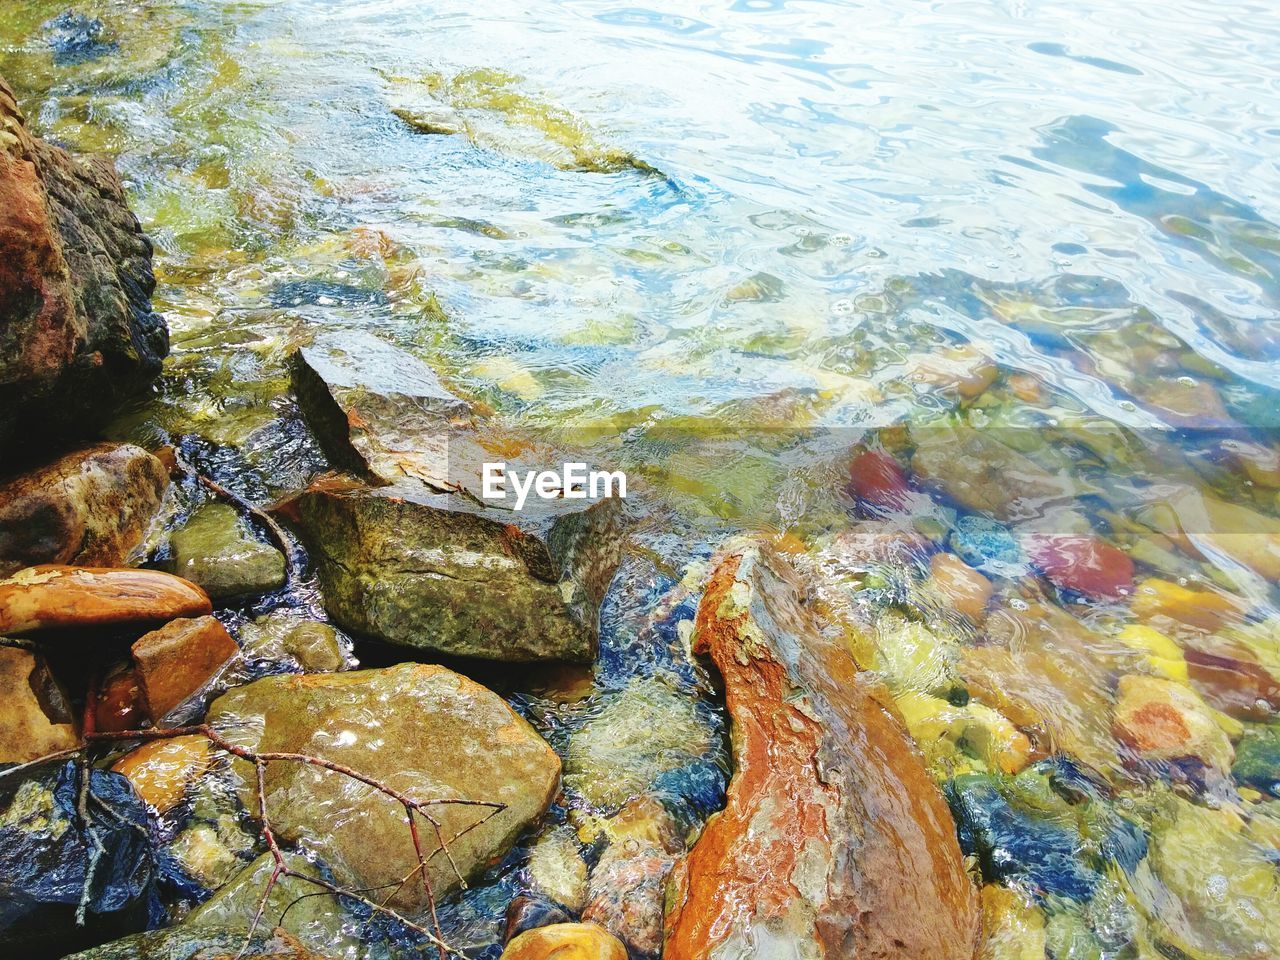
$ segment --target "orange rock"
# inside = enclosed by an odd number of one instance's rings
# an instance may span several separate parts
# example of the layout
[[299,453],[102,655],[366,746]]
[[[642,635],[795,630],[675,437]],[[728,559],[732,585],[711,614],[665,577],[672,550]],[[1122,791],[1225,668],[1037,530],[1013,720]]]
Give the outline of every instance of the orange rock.
[[79,741],[73,716],[66,696],[48,669],[43,657],[24,649],[0,646],[0,763],[23,763],[54,752],[75,747]]
[[115,762],[112,769],[128,778],[141,798],[163,814],[182,800],[189,786],[208,769],[212,759],[212,749],[208,739],[198,734],[145,743]]
[[974,955],[979,919],[975,889],[965,871],[951,816],[881,685],[860,672],[844,646],[824,635],[791,568],[777,555],[745,547],[725,557],[712,577],[698,613],[694,646],[712,656],[723,676],[732,725],[734,771],[724,811],[709,820],[692,852],[674,871],[666,920],[665,959],[674,960],[757,953],[766,942],[777,955],[915,960],[966,960]]
[[183,579],[159,571],[43,565],[25,569],[0,582],[0,634],[21,634],[49,628],[79,628],[139,623],[163,623],[176,617],[197,616],[211,612],[211,601],[200,588]]
[[501,960],[559,960],[627,960],[627,951],[619,940],[594,923],[561,923],[528,930],[511,939],[501,956]]
[[1214,708],[1235,718],[1263,722],[1272,720],[1280,709],[1280,683],[1257,659],[1247,647],[1219,636],[1208,639],[1204,644],[1192,643],[1184,651],[1190,681],[1192,685]]
[[134,643],[131,650],[136,666],[140,687],[152,721],[158,724],[162,717],[199,689],[239,652],[238,646],[219,621],[211,616],[204,616],[197,619],[177,619],[159,629],[146,634]]
[[111,673],[104,678],[98,693],[95,708],[95,729],[102,732],[115,732],[138,729],[143,726],[147,718],[146,707],[135,670],[131,667]]
[[970,567],[954,554],[941,552],[930,557],[931,582],[939,594],[959,612],[976,624],[985,619],[987,605],[993,593],[992,584],[984,575]]
[[1016,373],[1009,376],[1009,385],[1014,394],[1021,400],[1027,403],[1038,403],[1042,397],[1042,390],[1039,380],[1030,374]]

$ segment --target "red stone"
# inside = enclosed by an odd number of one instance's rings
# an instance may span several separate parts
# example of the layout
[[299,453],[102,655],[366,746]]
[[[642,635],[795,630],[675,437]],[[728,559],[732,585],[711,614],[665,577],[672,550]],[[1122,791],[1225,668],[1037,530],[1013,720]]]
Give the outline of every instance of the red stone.
[[1035,565],[1054,586],[1081,594],[1090,599],[1114,599],[1132,593],[1134,568],[1131,558],[1120,549],[1094,536],[1069,534],[1039,534],[1033,537],[1028,547],[1028,554]]
[[900,465],[891,455],[879,450],[864,450],[855,455],[850,465],[850,491],[861,500],[874,506],[894,510],[904,509],[910,502],[912,495],[906,476]]

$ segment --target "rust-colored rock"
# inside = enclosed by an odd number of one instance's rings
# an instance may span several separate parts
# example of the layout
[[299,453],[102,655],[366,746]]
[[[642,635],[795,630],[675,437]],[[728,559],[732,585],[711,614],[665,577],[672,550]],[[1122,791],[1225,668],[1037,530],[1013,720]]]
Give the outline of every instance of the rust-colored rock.
[[940,552],[930,557],[931,584],[939,598],[976,624],[981,624],[986,616],[986,610],[993,592],[993,585],[984,575],[967,564],[955,554]]
[[698,612],[694,646],[710,653],[722,673],[731,717],[735,770],[724,811],[711,819],[687,859],[676,868],[666,925],[666,960],[748,955],[917,960],[959,960],[973,957],[980,923],[975,890],[966,873],[951,816],[881,685],[859,670],[843,646],[824,636],[812,610],[803,606],[801,584],[783,560],[752,547],[728,554],[714,574]]
[[206,684],[240,649],[218,620],[211,616],[203,616],[195,619],[177,619],[156,630],[146,634],[134,643],[131,649],[143,698],[152,721],[157,723],[170,711]]
[[178,617],[200,616],[211,612],[211,603],[202,590],[186,580],[164,573],[148,570],[43,565],[25,569],[0,582],[0,634],[22,634],[50,628],[83,628],[127,624],[163,623]]
[[169,481],[168,472],[160,460],[133,444],[104,443],[66,454],[45,467],[20,476],[0,486],[0,577],[29,566],[52,563],[92,566],[121,566],[141,540],[158,509]]
[[513,938],[502,954],[501,960],[590,960],[627,960],[627,951],[620,941],[602,928],[592,923],[560,923],[528,930]]
[[42,657],[28,650],[0,645],[0,763],[23,763],[51,753],[77,746],[78,738],[72,714],[66,696],[50,672]]
[[11,447],[19,424],[25,437],[40,441],[48,427],[79,433],[91,428],[112,411],[118,400],[142,387],[158,373],[169,346],[164,320],[151,309],[150,297],[154,287],[150,244],[127,206],[123,189],[109,159],[94,157],[76,158],[31,136],[11,90],[0,80],[0,455]]

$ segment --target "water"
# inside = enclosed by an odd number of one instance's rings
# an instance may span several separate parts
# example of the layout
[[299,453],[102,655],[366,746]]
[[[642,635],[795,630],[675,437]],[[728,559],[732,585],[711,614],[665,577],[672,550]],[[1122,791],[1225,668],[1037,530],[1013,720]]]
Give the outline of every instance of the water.
[[[1203,634],[1160,623],[1182,649],[1228,649],[1235,677],[1277,662],[1272,560],[1222,535],[1265,534],[1280,507],[1275,434],[1280,393],[1280,9],[1268,3],[788,2],[773,0],[639,6],[602,2],[87,2],[74,8],[105,24],[88,42],[53,51],[45,24],[64,4],[11,0],[0,15],[0,65],[39,132],[79,149],[114,153],[157,252],[158,306],[170,320],[176,349],[156,396],[121,420],[117,433],[154,441],[184,436],[207,468],[259,500],[302,484],[321,463],[288,398],[283,359],[316,328],[366,327],[424,356],[461,391],[522,431],[544,433],[632,470],[652,517],[644,535],[652,584],[670,589],[685,562],[731,530],[764,531],[842,571],[863,608],[898,607],[969,644],[1050,623],[1041,657],[1094,656],[1100,676],[1031,670],[1021,702],[1045,705],[1052,735],[1119,781],[1126,757],[1107,732],[1116,676],[1134,668],[1105,658],[1136,647],[1114,639],[1136,617],[1131,588],[1107,599],[1050,589],[1046,614],[1024,558],[969,555],[994,581],[1002,627],[981,632],[924,596],[930,546],[893,555],[838,539],[856,515],[882,522],[885,511],[846,495],[850,447],[882,447],[915,470],[914,495],[888,524],[965,552],[955,534],[990,514],[1022,531],[1101,537],[1138,561],[1138,575],[1223,591],[1250,606]],[[1019,483],[1002,453],[967,503],[946,466],[932,485],[913,454],[951,414],[969,431],[995,436],[1076,485],[1064,500],[1035,496],[1025,512],[999,515]],[[616,628],[595,683],[607,692],[632,675],[685,670],[634,641],[644,630]],[[1117,957],[1138,935],[1117,929],[1094,905],[1049,908],[1051,944],[1071,922]],[[1186,795],[1262,817],[1266,796],[1175,776],[1162,760],[1155,781],[1178,781]],[[1209,926],[1190,906],[1192,932],[1163,937],[1191,955],[1214,955]],[[1201,493],[1251,513],[1199,512]],[[651,597],[621,602],[615,616],[642,618]],[[1195,819],[1167,813],[1134,815],[1153,836],[1158,822]],[[907,700],[924,692],[880,661]],[[1219,707],[1249,695],[1208,683]],[[1274,710],[1234,711],[1263,730]]]

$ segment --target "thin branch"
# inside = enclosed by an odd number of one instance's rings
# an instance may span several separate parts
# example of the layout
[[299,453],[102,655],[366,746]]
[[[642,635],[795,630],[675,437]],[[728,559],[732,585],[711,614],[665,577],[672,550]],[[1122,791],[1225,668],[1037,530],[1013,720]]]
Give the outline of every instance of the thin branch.
[[[276,751],[254,751],[233,742],[209,724],[196,724],[183,727],[112,732],[87,731],[84,738],[87,744],[111,741],[153,741],[195,735],[202,736],[218,749],[254,765],[256,797],[262,836],[273,858],[273,869],[261,897],[237,960],[244,956],[263,919],[272,892],[281,879],[291,877],[318,887],[330,894],[351,899],[421,935],[438,948],[440,960],[457,953],[445,941],[438,915],[436,898],[429,874],[429,858],[439,852],[443,853],[460,881],[465,881],[451,852],[440,820],[428,811],[432,807],[456,805],[483,808],[486,814],[453,835],[454,842],[507,808],[503,803],[452,797],[417,800],[379,780],[344,764],[308,754]],[[369,786],[400,804],[404,810],[417,861],[414,868],[381,904],[365,896],[362,891],[347,889],[290,868],[276,838],[267,809],[266,768],[271,762],[296,762],[328,770]],[[412,921],[386,905],[414,876],[421,878],[429,908],[433,930]],[[429,856],[424,852],[415,814],[422,815],[432,826],[440,849]]]

